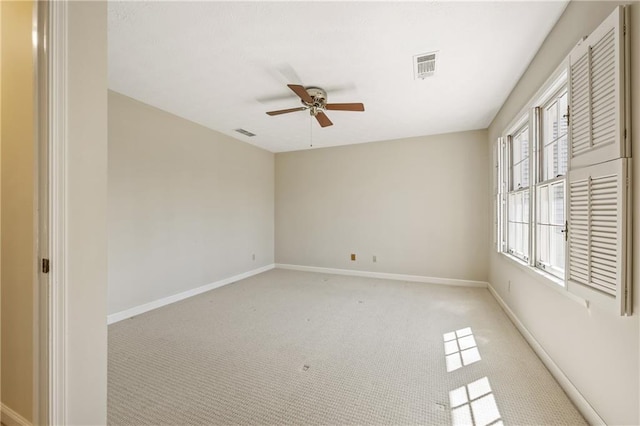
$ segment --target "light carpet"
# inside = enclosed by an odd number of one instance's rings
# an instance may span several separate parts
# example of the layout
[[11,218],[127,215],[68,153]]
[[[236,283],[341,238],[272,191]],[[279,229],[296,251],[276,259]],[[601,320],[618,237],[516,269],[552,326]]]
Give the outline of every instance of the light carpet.
[[398,424],[509,425],[586,424],[574,406],[486,289],[457,287],[281,270],[276,269],[109,326],[108,417],[109,425],[300,424],[370,424],[375,425]]

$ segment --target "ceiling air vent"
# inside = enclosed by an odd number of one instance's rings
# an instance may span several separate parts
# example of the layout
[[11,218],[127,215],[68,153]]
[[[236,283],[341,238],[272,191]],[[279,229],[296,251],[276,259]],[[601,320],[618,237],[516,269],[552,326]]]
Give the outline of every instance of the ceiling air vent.
[[235,129],[235,131],[249,137],[251,137],[255,136],[255,134],[248,131],[244,129],[240,128],[239,129]]
[[414,56],[414,79],[423,79],[427,77],[435,75],[436,65],[437,52],[431,52]]

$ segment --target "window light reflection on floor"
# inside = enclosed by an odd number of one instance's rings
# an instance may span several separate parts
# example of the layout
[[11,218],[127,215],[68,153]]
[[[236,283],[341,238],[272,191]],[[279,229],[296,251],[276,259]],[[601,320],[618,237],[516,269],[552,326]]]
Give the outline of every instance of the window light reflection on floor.
[[504,426],[487,376],[449,392],[449,397],[453,426]]
[[443,334],[445,351],[447,372],[451,372],[481,360],[480,355],[470,326],[469,327]]

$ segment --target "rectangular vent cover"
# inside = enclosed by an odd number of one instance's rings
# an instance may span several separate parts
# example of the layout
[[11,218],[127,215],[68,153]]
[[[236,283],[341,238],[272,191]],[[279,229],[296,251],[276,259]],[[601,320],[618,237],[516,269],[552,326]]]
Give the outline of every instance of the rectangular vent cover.
[[244,129],[240,128],[239,129],[235,129],[235,131],[249,137],[251,137],[255,136],[255,134],[248,131]]
[[423,79],[430,76],[434,75],[436,70],[436,66],[437,52],[431,52],[414,56],[414,79]]

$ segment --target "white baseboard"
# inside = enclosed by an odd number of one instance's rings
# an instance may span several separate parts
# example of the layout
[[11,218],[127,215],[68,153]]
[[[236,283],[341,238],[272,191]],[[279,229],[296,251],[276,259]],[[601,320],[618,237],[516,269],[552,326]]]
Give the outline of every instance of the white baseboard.
[[3,403],[2,403],[0,408],[1,414],[1,420],[4,425],[9,426],[32,426],[32,424],[26,419]]
[[404,281],[447,285],[456,286],[486,288],[489,283],[482,281],[478,281],[457,279],[445,278],[411,275],[366,271],[342,269],[318,267],[287,264],[282,264],[276,263],[275,268],[309,272],[315,272],[331,274],[366,277]]
[[489,283],[488,288],[490,292],[522,335],[545,365],[580,412],[585,418],[590,425],[607,425],[604,421],[554,361],[541,345],[529,331],[490,284]]
[[276,266],[273,263],[247,272],[230,277],[186,291],[137,306],[115,313],[111,314],[107,316],[107,323],[112,324],[132,317],[167,305],[220,287],[258,274],[272,269]]

